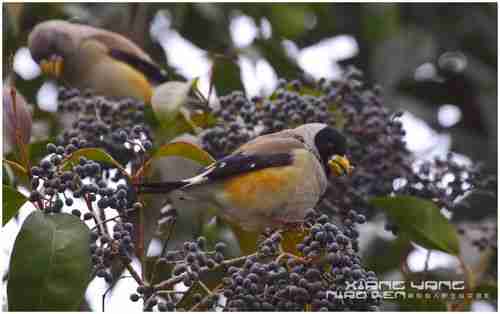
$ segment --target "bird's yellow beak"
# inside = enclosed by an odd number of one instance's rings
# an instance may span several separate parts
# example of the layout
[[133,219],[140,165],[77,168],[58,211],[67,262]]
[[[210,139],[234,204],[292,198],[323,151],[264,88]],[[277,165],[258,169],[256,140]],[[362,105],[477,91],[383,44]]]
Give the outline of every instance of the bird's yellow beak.
[[351,173],[354,168],[355,167],[351,166],[349,161],[345,156],[335,155],[328,161],[328,164],[332,173],[337,176],[347,175],[351,174]]
[[57,79],[62,75],[63,67],[63,61],[62,57],[57,56],[53,56],[48,60],[45,59],[40,62],[40,66],[43,74],[50,76],[48,77],[53,77]]

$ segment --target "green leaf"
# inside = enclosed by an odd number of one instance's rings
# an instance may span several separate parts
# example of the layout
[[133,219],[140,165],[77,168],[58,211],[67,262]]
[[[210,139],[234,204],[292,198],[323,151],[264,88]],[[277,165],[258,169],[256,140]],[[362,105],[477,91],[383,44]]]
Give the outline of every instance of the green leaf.
[[28,147],[31,164],[35,164],[37,163],[48,154],[47,149],[47,147],[46,149],[48,143],[54,143],[56,139],[46,139],[48,140],[43,140],[31,143]]
[[199,127],[203,129],[209,128],[215,126],[217,122],[217,118],[212,114],[207,112],[202,112],[200,113],[196,112],[190,115],[190,117],[191,121],[198,127]]
[[[22,185],[25,186],[29,186],[30,180],[28,173],[26,168],[20,164],[18,162],[6,159],[3,159],[3,165],[4,173],[3,171],[4,184],[6,184],[15,187]],[[5,182],[7,178],[8,183]]]
[[177,81],[170,81],[157,86],[154,91],[151,100],[152,107],[156,117],[162,125],[169,125],[177,116],[181,107],[186,103],[190,91],[197,80],[194,81],[183,82]]
[[2,177],[2,183],[5,185],[11,185],[12,183],[12,171],[9,166],[4,163],[3,162],[2,168],[2,172],[3,176]]
[[71,165],[79,162],[80,157],[85,157],[88,159],[101,162],[110,164],[116,167],[122,171],[125,171],[123,166],[111,156],[103,150],[98,148],[82,148],[72,153],[69,157],[64,160],[63,164],[63,168],[66,170],[70,169]]
[[3,197],[2,206],[3,206],[2,213],[2,225],[5,225],[18,211],[21,207],[27,201],[27,197],[21,193],[11,186],[3,185]]
[[456,231],[452,224],[440,213],[440,209],[432,202],[427,200],[411,196],[399,196],[395,197],[380,197],[371,199],[370,203],[374,206],[385,210],[388,216],[397,223],[401,232],[407,234],[410,240],[429,249],[434,249],[446,252],[453,255],[459,255],[459,243]]
[[[29,154],[30,163],[33,165],[37,164],[40,160],[48,154],[46,148],[47,144],[50,143],[54,143],[55,139],[45,139],[47,140],[43,140],[30,143],[28,147],[28,156]],[[6,158],[12,161],[17,160],[19,160],[18,155],[16,152],[9,152],[11,153],[7,154]]]
[[88,227],[79,219],[72,215],[60,213],[56,214],[45,214],[39,211],[34,211],[25,221],[15,241],[10,264],[10,271],[7,287],[9,311],[76,311],[83,300],[84,294],[91,277],[91,261],[89,245],[90,235]]
[[199,112],[189,113],[191,112],[179,112],[175,120],[173,121],[167,126],[162,127],[155,130],[155,138],[161,139],[163,143],[167,143],[171,140],[180,135],[186,133],[197,134],[198,129],[205,129],[214,126],[218,120],[210,113],[204,112],[197,113]]
[[14,161],[6,159],[3,159],[4,168],[6,164],[7,165],[8,165],[16,175],[24,177],[25,176],[27,176],[27,171],[25,167],[18,163]]
[[164,145],[158,148],[153,154],[152,159],[174,156],[186,158],[197,162],[205,166],[212,164],[215,160],[209,153],[200,148],[195,145],[185,142],[177,142]]
[[227,57],[221,56],[216,56],[214,59],[213,71],[211,80],[214,85],[218,95],[226,95],[236,90],[244,91],[244,87],[241,78],[241,73],[239,65],[233,60]]
[[[373,271],[379,276],[399,268],[401,264],[401,258],[409,251],[414,250],[412,245],[405,237],[399,237],[391,241],[387,241],[379,237],[377,237],[367,249],[367,252],[363,253],[365,267]],[[384,252],[384,258],[380,258],[380,252]]]

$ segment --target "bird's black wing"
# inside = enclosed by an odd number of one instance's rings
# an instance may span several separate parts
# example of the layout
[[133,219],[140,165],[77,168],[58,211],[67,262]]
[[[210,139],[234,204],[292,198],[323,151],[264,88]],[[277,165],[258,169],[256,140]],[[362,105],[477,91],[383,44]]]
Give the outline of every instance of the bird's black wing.
[[205,173],[204,177],[209,180],[214,180],[223,179],[242,174],[253,171],[260,170],[265,168],[276,167],[291,165],[293,161],[293,156],[288,153],[262,154],[256,155],[246,155],[242,153],[231,155],[221,159],[214,164],[202,170],[201,173]]
[[130,65],[142,72],[148,79],[156,83],[161,83],[167,81],[167,76],[166,71],[163,70],[158,66],[150,62],[130,53],[126,52],[122,50],[111,48],[108,53],[114,58]]
[[191,178],[179,181],[165,182],[157,182],[141,183],[136,185],[139,192],[144,193],[158,193],[156,194],[167,193],[176,189],[228,178],[250,172],[272,167],[277,167],[291,165],[293,161],[293,156],[288,153],[260,154],[246,155],[242,153],[238,153],[223,158],[207,167],[202,169],[199,174]]

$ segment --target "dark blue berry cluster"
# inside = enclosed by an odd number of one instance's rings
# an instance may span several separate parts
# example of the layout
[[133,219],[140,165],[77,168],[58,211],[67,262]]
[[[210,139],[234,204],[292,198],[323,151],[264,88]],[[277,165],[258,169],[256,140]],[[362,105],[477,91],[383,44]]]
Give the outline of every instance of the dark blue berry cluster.
[[345,291],[348,282],[364,281],[377,279],[375,273],[364,269],[360,258],[352,247],[353,241],[352,237],[342,231],[343,228],[332,223],[330,218],[311,209],[307,214],[303,227],[308,233],[296,247],[301,255],[297,256],[279,250],[283,237],[280,233],[270,231],[261,243],[258,253],[247,258],[241,267],[232,266],[228,270],[227,276],[223,280],[224,285],[223,294],[227,299],[226,309],[236,311],[299,311],[310,310],[314,311],[377,310],[380,300],[376,298],[369,297],[363,300],[356,300],[335,297],[341,291]]
[[152,133],[150,127],[145,123],[144,110],[145,104],[132,98],[116,99],[98,96],[87,90],[82,92],[76,89],[61,88],[59,95],[59,111],[73,116],[71,128],[64,131],[57,139],[57,144],[65,147],[70,150],[87,147],[96,147],[104,149],[123,164],[135,159],[137,154],[141,154],[152,148]]
[[[309,310],[316,311],[360,311],[377,310],[381,300],[375,297],[358,300],[336,297],[349,287],[349,283],[376,280],[375,273],[364,268],[359,254],[358,225],[366,222],[376,212],[368,202],[373,195],[406,194],[435,200],[440,207],[453,210],[456,200],[472,189],[491,187],[495,183],[483,177],[479,168],[459,165],[452,158],[416,165],[413,156],[406,148],[402,124],[397,118],[402,114],[390,112],[383,104],[379,87],[364,84],[362,72],[350,67],[341,79],[334,81],[280,80],[278,87],[270,97],[248,99],[240,90],[221,97],[218,108],[213,111],[218,123],[201,134],[202,146],[216,158],[225,156],[244,143],[258,136],[313,122],[327,123],[341,130],[348,139],[348,156],[355,168],[352,175],[347,177],[332,177],[326,193],[315,209],[310,209],[298,228],[304,233],[292,252],[284,250],[284,230],[267,230],[260,236],[256,253],[231,259],[226,256],[224,243],[209,245],[203,236],[174,249],[167,249],[166,242],[155,264],[152,277],[159,266],[167,266],[169,275],[165,281],[144,280],[131,269],[130,263],[136,254],[137,226],[131,216],[144,209],[130,185],[130,175],[107,164],[81,157],[68,163],[73,153],[82,148],[101,148],[133,172],[144,164],[147,151],[152,148],[152,132],[144,117],[144,104],[133,99],[116,99],[97,96],[90,92],[62,88],[60,95],[60,110],[72,117],[72,124],[52,143],[47,145],[47,155],[32,171],[30,202],[49,214],[66,210],[86,221],[92,222],[90,250],[96,276],[111,284],[115,281],[112,268],[116,261],[128,268],[140,286],[130,296],[130,301],[144,300],[144,310],[172,311],[176,310],[287,311]],[[159,229],[172,228],[177,220],[177,211],[168,204],[162,210],[158,223]],[[496,246],[496,224],[487,235],[472,242],[480,249]],[[221,285],[209,290],[203,282],[206,275],[216,273],[222,278]],[[387,229],[397,234],[398,226],[388,222]],[[183,292],[174,288],[181,283],[189,289]],[[446,186],[441,184],[445,177],[454,179]],[[86,206],[77,205],[76,199],[81,199]],[[189,304],[184,304],[187,297],[191,298]]]

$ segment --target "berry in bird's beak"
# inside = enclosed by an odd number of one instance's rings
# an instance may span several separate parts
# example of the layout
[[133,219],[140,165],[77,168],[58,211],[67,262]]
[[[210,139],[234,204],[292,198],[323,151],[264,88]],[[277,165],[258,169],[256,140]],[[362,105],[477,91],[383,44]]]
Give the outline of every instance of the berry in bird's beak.
[[61,76],[63,69],[63,58],[59,56],[53,55],[48,60],[46,59],[41,60],[40,65],[43,74],[50,76],[48,77],[53,77],[57,79]]
[[337,176],[348,175],[350,175],[354,167],[350,165],[350,162],[345,156],[335,155],[328,161],[328,165],[333,174]]

